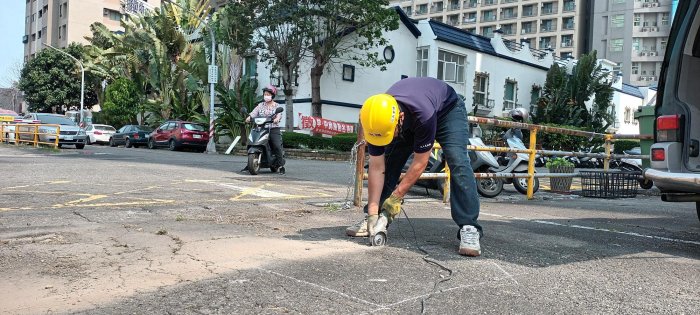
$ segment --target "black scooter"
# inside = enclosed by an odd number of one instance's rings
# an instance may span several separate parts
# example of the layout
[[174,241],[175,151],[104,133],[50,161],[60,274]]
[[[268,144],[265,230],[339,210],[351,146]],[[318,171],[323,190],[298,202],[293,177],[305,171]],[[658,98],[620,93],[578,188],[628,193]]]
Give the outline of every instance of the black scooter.
[[261,167],[264,168],[269,168],[274,174],[280,167],[271,163],[274,159],[269,142],[270,130],[273,122],[274,116],[284,111],[283,108],[279,107],[275,109],[275,113],[267,117],[260,117],[252,118],[253,126],[251,129],[248,139],[247,148],[247,157],[248,155],[247,169],[251,175],[257,175]]

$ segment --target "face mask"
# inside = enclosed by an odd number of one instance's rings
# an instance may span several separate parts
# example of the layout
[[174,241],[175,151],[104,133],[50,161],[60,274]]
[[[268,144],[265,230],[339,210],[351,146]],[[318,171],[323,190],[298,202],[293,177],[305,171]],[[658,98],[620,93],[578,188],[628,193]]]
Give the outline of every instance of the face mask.
[[264,101],[267,102],[273,101],[272,100],[272,96],[265,95],[264,97]]

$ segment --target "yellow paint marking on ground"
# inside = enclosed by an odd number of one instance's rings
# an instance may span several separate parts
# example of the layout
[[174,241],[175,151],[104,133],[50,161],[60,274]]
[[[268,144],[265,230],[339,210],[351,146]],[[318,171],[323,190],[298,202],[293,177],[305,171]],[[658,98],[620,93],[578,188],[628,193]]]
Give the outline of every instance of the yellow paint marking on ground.
[[38,185],[23,185],[19,186],[15,186],[3,188],[7,190],[11,190],[20,188],[24,188],[29,187],[36,186]]
[[[19,192],[35,194],[60,194],[64,195],[69,193],[62,191],[39,191],[19,190],[12,190],[14,189],[8,191],[15,192]],[[78,195],[76,196],[82,195],[86,195],[84,194],[70,194],[73,195]]]
[[71,205],[71,206],[83,208],[88,207],[109,207],[132,206],[154,205],[159,204],[171,204],[176,202],[173,200],[151,200],[149,201],[143,201],[125,202],[107,203],[85,204],[81,204]]
[[162,188],[162,186],[147,186],[149,187],[125,191],[113,193],[113,195],[120,195],[128,193],[145,191],[159,188]]

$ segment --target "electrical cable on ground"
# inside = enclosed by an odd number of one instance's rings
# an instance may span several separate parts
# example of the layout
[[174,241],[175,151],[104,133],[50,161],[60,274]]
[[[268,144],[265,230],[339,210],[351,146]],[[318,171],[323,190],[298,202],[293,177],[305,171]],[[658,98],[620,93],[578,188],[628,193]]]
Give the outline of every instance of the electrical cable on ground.
[[[434,284],[432,291],[426,296],[422,298],[421,303],[421,314],[425,314],[426,310],[426,306],[427,300],[431,298],[434,293],[436,293],[438,287],[441,283],[449,281],[453,277],[454,271],[444,265],[440,262],[434,259],[429,257],[430,254],[418,244],[416,233],[415,229],[405,210],[404,210],[402,206],[402,211],[413,232],[413,246],[423,253],[422,259],[426,262],[443,270],[449,273],[447,277],[444,277],[436,282]],[[397,225],[398,231],[401,236],[406,242],[411,243],[404,235],[400,228],[399,220],[397,220]]]

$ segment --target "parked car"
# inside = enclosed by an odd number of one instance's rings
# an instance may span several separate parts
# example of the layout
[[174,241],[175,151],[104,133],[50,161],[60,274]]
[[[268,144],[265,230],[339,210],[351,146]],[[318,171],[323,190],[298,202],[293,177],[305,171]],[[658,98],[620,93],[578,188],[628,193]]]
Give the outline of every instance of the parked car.
[[145,146],[148,144],[148,139],[153,128],[147,126],[133,125],[126,125],[121,128],[115,133],[110,136],[109,142],[110,146],[114,147],[115,146],[123,145],[128,148],[134,147]]
[[681,1],[678,5],[677,13],[674,19],[663,64],[660,73],[656,106],[655,141],[651,148],[651,168],[645,171],[645,177],[652,180],[662,193],[662,200],[672,202],[695,202],[697,214],[700,220],[700,81],[697,76],[700,71],[700,1]]
[[201,152],[205,152],[209,138],[207,130],[203,125],[197,123],[184,121],[166,121],[150,134],[148,141],[148,147],[154,149],[157,147],[167,147],[172,151],[185,147],[193,148]]
[[113,127],[108,125],[96,124],[91,124],[86,129],[86,133],[88,137],[87,140],[87,144],[97,143],[98,144],[103,144],[108,143],[111,137],[117,130]]
[[[64,115],[43,113],[31,113],[24,116],[23,119],[28,120],[37,120],[46,125],[60,125],[58,145],[60,147],[64,145],[74,145],[78,149],[83,149],[87,140],[87,136],[84,130],[79,127],[76,123]],[[41,126],[39,129],[39,141],[50,143],[55,141],[56,126]],[[20,138],[28,140],[32,139],[33,136],[29,134],[21,134]]]

